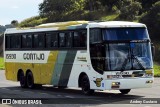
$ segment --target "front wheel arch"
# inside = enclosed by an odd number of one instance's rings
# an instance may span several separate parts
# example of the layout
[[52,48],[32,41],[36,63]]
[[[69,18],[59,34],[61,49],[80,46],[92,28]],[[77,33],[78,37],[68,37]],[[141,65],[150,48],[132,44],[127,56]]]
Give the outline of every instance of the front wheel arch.
[[83,76],[80,81],[82,90],[85,95],[91,95],[95,92],[94,91],[93,89],[90,89],[90,83],[89,79],[87,75],[83,75]]

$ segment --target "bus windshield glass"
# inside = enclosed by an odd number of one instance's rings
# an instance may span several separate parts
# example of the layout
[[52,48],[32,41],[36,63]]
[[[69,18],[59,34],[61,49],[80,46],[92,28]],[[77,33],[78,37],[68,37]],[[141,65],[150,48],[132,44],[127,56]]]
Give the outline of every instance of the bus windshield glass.
[[[148,42],[144,43],[116,43],[106,44],[106,47],[110,48],[106,50],[106,65],[106,70],[122,70],[120,71],[129,70],[138,70],[143,69],[141,70],[147,69],[151,69],[153,65],[152,62],[151,56],[150,43]],[[132,47],[130,46],[133,45]]]
[[90,53],[92,65],[95,70],[99,72],[102,71],[116,71],[135,70],[139,70],[152,69],[153,67],[153,65],[151,53],[151,46],[150,41],[147,30],[146,28],[107,28],[105,29],[91,29],[90,38]]
[[106,40],[144,40],[149,39],[149,38],[146,28],[108,28],[104,30],[103,31],[103,39]]

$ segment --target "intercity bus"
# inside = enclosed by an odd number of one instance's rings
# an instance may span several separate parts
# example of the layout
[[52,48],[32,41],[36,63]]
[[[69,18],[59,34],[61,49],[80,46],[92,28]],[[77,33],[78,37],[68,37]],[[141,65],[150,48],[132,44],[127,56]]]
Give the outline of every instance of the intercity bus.
[[61,88],[74,87],[76,88],[81,87],[84,94],[92,94],[96,90],[119,90],[123,94],[129,93],[131,89],[151,87],[154,79],[153,74],[152,46],[146,26],[144,24],[132,22],[114,21],[103,22],[79,21],[70,21],[68,22],[63,22],[43,24],[35,27],[29,28],[14,28],[6,30],[4,39],[5,43],[5,49],[4,53],[5,61],[5,73],[7,80],[20,81],[21,88],[33,88],[37,86],[46,85],[46,84]]

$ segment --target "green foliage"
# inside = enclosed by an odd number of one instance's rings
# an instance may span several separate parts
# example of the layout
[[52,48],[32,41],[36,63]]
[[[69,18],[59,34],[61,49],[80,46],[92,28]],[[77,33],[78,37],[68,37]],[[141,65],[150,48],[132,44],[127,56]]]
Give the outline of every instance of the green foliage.
[[134,0],[141,3],[142,7],[142,13],[147,11],[151,9],[149,8],[152,8],[153,4],[154,4],[160,0]]
[[121,1],[120,5],[121,3],[121,5],[119,18],[125,20],[131,20],[132,21],[136,19],[136,17],[139,13],[139,12],[142,8],[141,4],[138,2],[134,2],[131,0],[125,0]]
[[33,17],[26,19],[19,24],[18,26],[21,27],[33,27],[40,24],[45,23],[45,22],[47,19],[48,18],[44,18],[39,16],[34,16],[36,17]]
[[160,65],[156,63],[154,63],[154,76],[156,77],[160,77]]
[[160,42],[158,41],[153,40],[155,41],[153,41],[152,39],[153,44],[155,47],[155,54],[154,61],[158,62],[159,64],[160,62]]
[[151,39],[155,41],[160,39],[159,35],[160,35],[159,29],[160,27],[160,1],[158,2],[156,2],[150,10],[150,11],[147,12],[143,14],[141,18],[140,17],[140,22],[145,23],[147,26],[149,30],[150,36],[151,34]]
[[[100,18],[99,16],[105,15],[102,13],[104,13],[105,7],[102,6],[100,1],[98,0],[64,0],[44,0],[44,2],[40,4],[39,8],[40,12],[40,15],[43,16],[47,17],[47,22],[57,22],[61,21],[78,20],[94,20]],[[98,14],[99,11],[102,15]],[[96,13],[97,15],[94,14]]]
[[0,70],[4,69],[4,59],[0,57]]
[[102,16],[100,20],[105,21],[109,21],[116,20],[118,18],[119,14],[110,14],[108,15],[103,17]]

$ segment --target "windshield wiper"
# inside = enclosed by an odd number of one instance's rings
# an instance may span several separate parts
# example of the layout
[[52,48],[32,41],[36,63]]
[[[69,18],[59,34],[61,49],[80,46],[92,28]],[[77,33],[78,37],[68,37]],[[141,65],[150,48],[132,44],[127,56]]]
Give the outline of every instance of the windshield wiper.
[[133,55],[131,55],[131,58],[135,60],[139,66],[140,68],[141,66],[141,69],[145,70],[144,66],[142,65],[138,59],[138,58]]
[[142,65],[138,59],[138,58],[133,55],[129,55],[128,53],[128,56],[125,60],[122,65],[121,71],[124,71],[127,64],[128,60],[131,60],[129,59],[133,60],[132,63],[132,70],[133,68],[133,61],[135,60],[141,69],[145,70],[144,66]]

